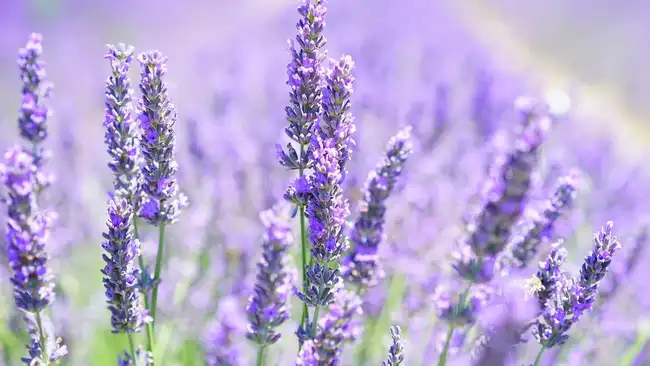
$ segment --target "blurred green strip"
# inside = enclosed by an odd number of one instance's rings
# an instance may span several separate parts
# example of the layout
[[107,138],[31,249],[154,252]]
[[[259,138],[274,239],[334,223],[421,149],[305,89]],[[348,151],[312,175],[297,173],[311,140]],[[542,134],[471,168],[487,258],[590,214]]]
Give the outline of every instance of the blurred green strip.
[[630,366],[634,363],[641,353],[648,342],[650,338],[650,321],[647,320],[640,325],[635,342],[623,355],[617,366]]

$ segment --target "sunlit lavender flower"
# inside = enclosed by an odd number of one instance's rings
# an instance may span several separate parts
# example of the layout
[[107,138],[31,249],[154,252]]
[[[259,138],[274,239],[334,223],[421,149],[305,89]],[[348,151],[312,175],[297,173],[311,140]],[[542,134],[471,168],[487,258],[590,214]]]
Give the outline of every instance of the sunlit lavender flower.
[[279,340],[282,335],[275,330],[289,318],[290,305],[289,300],[294,286],[295,272],[290,266],[290,250],[293,244],[293,237],[291,233],[291,228],[286,221],[275,208],[261,213],[262,221],[265,227],[265,232],[262,238],[263,253],[258,265],[258,271],[253,295],[251,296],[247,309],[249,323],[247,337],[263,347],[273,344]]
[[48,266],[49,257],[46,248],[53,222],[56,216],[53,212],[43,213],[38,211],[36,199],[38,185],[37,172],[32,155],[26,152],[20,147],[14,147],[5,154],[4,164],[0,165],[0,179],[5,189],[4,201],[7,205],[6,237],[7,247],[7,255],[12,272],[11,279],[14,289],[15,300],[17,307],[28,312],[37,313],[49,306],[54,300],[54,289],[53,276]]
[[360,212],[350,236],[352,244],[352,249],[342,261],[342,271],[346,280],[363,287],[373,287],[383,276],[383,270],[377,254],[379,245],[384,238],[384,225],[386,208],[386,201],[396,187],[407,159],[412,154],[411,127],[409,126],[400,130],[388,143],[385,155],[380,161],[374,171],[369,174],[366,180],[363,197],[360,203]]
[[139,203],[137,199],[141,181],[140,162],[140,130],[133,118],[132,93],[131,82],[128,76],[128,72],[134,51],[134,47],[122,44],[116,46],[108,45],[109,53],[104,57],[110,61],[112,73],[106,80],[105,103],[105,117],[104,121],[105,133],[105,141],[111,160],[108,165],[116,177],[113,184],[116,195],[124,197],[136,208]]
[[323,139],[333,139],[336,147],[339,153],[339,164],[343,180],[347,173],[345,165],[351,158],[351,149],[355,142],[352,136],[356,131],[356,127],[354,123],[354,119],[350,111],[354,79],[351,72],[355,65],[350,55],[343,55],[339,61],[331,60],[331,64],[325,76],[326,87],[322,90],[322,117],[317,123],[316,133]]
[[[63,344],[63,340],[55,335],[54,326],[49,318],[45,314],[41,314],[39,319],[33,313],[24,313],[23,319],[25,320],[26,329],[31,341],[27,346],[28,356],[21,359],[28,366],[39,365],[45,365],[45,359],[52,363],[62,358],[68,354],[67,346]],[[43,352],[49,353],[45,356]]]
[[105,276],[103,280],[108,307],[111,313],[111,323],[114,333],[132,333],[139,332],[146,319],[146,315],[141,302],[138,286],[140,275],[140,269],[136,262],[140,252],[140,244],[133,234],[133,207],[125,198],[117,196],[109,200],[107,230],[103,235],[102,247],[106,252],[102,257],[106,264],[101,273]]
[[[487,282],[494,276],[494,257],[503,251],[507,243],[513,227],[523,212],[532,182],[533,172],[538,163],[540,147],[545,139],[551,120],[545,116],[535,118],[526,118],[521,127],[522,131],[516,139],[514,149],[500,158],[484,187],[485,202],[476,213],[466,228],[467,239],[460,246],[459,253],[465,251],[464,246],[468,246],[471,250],[473,257],[458,254],[455,267],[459,275],[471,281]],[[529,115],[531,106],[526,104],[524,109],[519,110],[522,114]],[[484,263],[484,258],[493,263]]]
[[319,359],[317,350],[315,344],[315,340],[306,340],[303,344],[301,349],[298,354],[295,364],[295,366],[319,366]]
[[577,175],[573,174],[559,179],[554,195],[545,203],[545,207],[541,214],[537,215],[527,222],[527,227],[521,231],[524,233],[516,237],[514,241],[510,244],[511,250],[507,254],[507,261],[511,262],[508,264],[521,269],[526,267],[530,261],[534,258],[541,243],[551,237],[554,224],[575,199],[577,187]]
[[620,244],[612,234],[613,224],[610,220],[601,231],[594,236],[594,248],[585,259],[578,278],[574,279],[564,276],[560,276],[556,284],[556,291],[546,302],[544,310],[533,328],[533,333],[537,341],[544,349],[564,344],[569,336],[566,334],[573,324],[577,322],[584,313],[590,311],[597,295],[599,284],[608,270],[613,254],[620,248]]
[[157,51],[141,53],[138,57],[142,70],[139,88],[142,94],[142,98],[138,105],[138,117],[142,134],[140,145],[144,161],[142,168],[143,178],[142,191],[146,196],[139,215],[153,225],[170,224],[176,222],[180,214],[181,209],[187,205],[187,197],[180,192],[175,176],[178,169],[178,165],[175,159],[175,151],[176,139],[174,128],[177,119],[175,109],[168,95],[167,86],[163,79],[167,71],[166,64],[167,58]]
[[321,114],[322,88],[323,69],[321,65],[326,56],[323,50],[327,40],[322,34],[325,24],[324,18],[327,11],[325,0],[303,0],[297,11],[302,17],[296,25],[298,33],[294,41],[289,41],[289,49],[292,59],[287,68],[288,79],[287,84],[291,89],[289,105],[285,109],[286,117],[290,125],[284,130],[288,137],[300,146],[299,152],[289,143],[284,151],[281,146],[277,145],[277,153],[280,164],[290,169],[302,171],[310,165],[307,149],[312,137],[312,128]]
[[402,343],[401,336],[401,330],[399,326],[393,326],[390,330],[391,335],[393,342],[390,348],[388,353],[388,357],[386,361],[382,362],[382,366],[397,366],[401,365],[404,360],[404,347]]
[[45,103],[51,93],[52,88],[52,84],[46,80],[45,63],[41,60],[42,50],[42,36],[37,33],[32,33],[29,38],[25,48],[20,49],[19,53],[18,62],[21,72],[22,90],[22,101],[19,120],[19,126],[22,137],[31,142],[34,147],[34,162],[36,166],[40,165],[42,151],[36,146],[48,137],[47,119],[51,115],[51,111]]
[[317,366],[339,365],[343,345],[357,339],[361,331],[358,322],[354,317],[362,315],[362,301],[356,294],[346,291],[340,291],[336,295],[325,316],[320,319],[315,338],[304,343],[313,342],[309,345],[310,350],[304,351],[302,357],[302,363],[296,363],[299,365],[311,365],[308,360],[318,360]]

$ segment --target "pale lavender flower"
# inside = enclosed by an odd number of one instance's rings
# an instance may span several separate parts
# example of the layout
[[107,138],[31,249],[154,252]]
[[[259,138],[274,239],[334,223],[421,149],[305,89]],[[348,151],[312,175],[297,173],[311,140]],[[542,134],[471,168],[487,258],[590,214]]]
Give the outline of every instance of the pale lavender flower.
[[139,331],[147,319],[141,300],[139,290],[140,269],[136,262],[140,252],[140,242],[134,237],[133,228],[134,213],[132,205],[123,197],[116,196],[109,201],[108,212],[107,230],[103,235],[102,248],[107,252],[101,256],[106,264],[101,273],[105,276],[103,280],[108,307],[111,313],[111,324],[113,328],[113,333],[134,333]]
[[360,212],[350,236],[352,249],[342,261],[342,272],[346,280],[363,287],[371,287],[377,284],[379,280],[383,278],[383,270],[378,257],[378,248],[385,236],[384,230],[386,209],[386,201],[395,189],[404,168],[406,161],[412,152],[411,127],[409,126],[400,130],[396,135],[392,137],[387,146],[385,155],[380,161],[375,169],[367,177],[363,193],[363,197],[359,205]]
[[180,193],[176,178],[178,167],[175,157],[176,136],[173,128],[177,119],[176,112],[168,94],[167,86],[163,79],[167,70],[166,64],[167,58],[157,51],[141,53],[138,57],[142,70],[139,88],[143,96],[138,105],[138,117],[142,134],[140,145],[144,161],[142,168],[143,179],[142,190],[145,196],[139,215],[153,225],[170,224],[177,221],[182,209],[187,206],[187,198],[184,194]]
[[293,238],[291,229],[277,206],[276,208],[262,212],[261,216],[265,229],[262,239],[263,254],[257,266],[258,270],[253,294],[249,300],[247,311],[249,323],[247,337],[251,340],[263,347],[273,344],[279,340],[281,335],[276,329],[288,319],[290,307],[289,299],[292,293],[296,273],[290,265],[290,250],[293,245]]
[[7,257],[9,261],[9,266],[12,271],[11,280],[14,287],[14,296],[17,307],[27,312],[38,313],[50,305],[55,300],[53,274],[48,266],[49,257],[46,248],[54,220],[56,216],[53,212],[39,212],[37,206],[38,172],[31,154],[26,152],[20,147],[14,147],[5,154],[4,164],[0,165],[0,180],[5,188],[4,201],[7,205],[7,214],[6,229]]
[[[527,197],[532,184],[533,172],[538,163],[540,147],[545,139],[551,120],[547,116],[535,117],[530,117],[532,106],[527,104],[520,109],[520,113],[524,116],[520,132],[515,142],[515,146],[509,153],[499,158],[484,187],[484,202],[466,227],[466,238],[461,244],[460,252],[465,251],[464,247],[471,247],[472,257],[458,253],[455,267],[460,276],[472,281],[484,282],[490,280],[494,275],[494,257],[503,251],[508,242],[512,229],[523,213],[527,201]],[[485,262],[484,258],[491,263]]]
[[[46,365],[45,361],[42,357],[47,357],[48,364],[56,362],[68,354],[67,346],[63,344],[63,341],[60,337],[56,337],[54,327],[49,317],[44,314],[40,314],[40,325],[35,315],[31,313],[24,313],[23,318],[25,322],[26,328],[30,338],[30,342],[27,346],[28,356],[21,359],[27,366],[42,365]],[[42,332],[44,338],[41,338],[41,330]],[[47,355],[42,354],[47,351]],[[42,341],[45,342],[43,347]]]
[[302,345],[302,347],[298,354],[295,364],[295,366],[319,366],[319,358],[315,343],[315,340],[306,340]]
[[238,300],[231,296],[224,298],[219,302],[217,316],[214,322],[209,327],[204,337],[205,358],[207,366],[239,366],[245,364],[244,358],[238,346],[240,343],[239,339],[245,332],[245,328],[246,320],[240,309]]
[[18,62],[21,72],[22,90],[22,102],[20,110],[19,125],[21,136],[30,142],[33,146],[34,164],[39,166],[43,157],[43,152],[38,146],[48,135],[47,119],[52,113],[46,102],[51,93],[52,88],[52,84],[46,80],[46,72],[44,67],[45,63],[40,59],[43,51],[42,44],[42,36],[37,33],[32,33],[29,38],[25,48],[20,49],[19,53]]
[[562,281],[562,277],[566,275],[562,268],[568,257],[568,252],[563,246],[563,240],[560,239],[551,246],[551,250],[545,262],[539,262],[539,268],[532,283],[530,290],[534,292],[542,309],[548,300],[556,293],[559,282]]
[[393,342],[390,348],[388,353],[388,357],[386,361],[382,362],[382,366],[398,366],[402,364],[404,360],[404,348],[401,337],[401,330],[399,326],[393,326],[390,330],[391,335]]
[[276,146],[279,163],[286,168],[296,170],[304,170],[310,166],[308,150],[308,146],[312,138],[312,130],[322,111],[322,80],[323,76],[322,63],[326,56],[322,50],[326,43],[326,38],[322,35],[325,25],[325,17],[327,10],[325,0],[302,0],[301,4],[297,9],[301,17],[296,26],[298,33],[294,41],[289,41],[289,49],[292,59],[287,68],[288,79],[287,84],[291,88],[289,105],[285,108],[286,116],[289,125],[284,131],[290,139],[298,144],[300,148],[299,152],[289,143],[284,151],[280,145]]
[[109,52],[105,57],[110,63],[112,73],[106,80],[104,125],[105,131],[105,143],[111,159],[108,164],[115,177],[113,184],[116,195],[124,197],[137,209],[138,203],[138,193],[141,184],[140,132],[139,128],[133,117],[133,106],[132,99],[133,91],[128,73],[134,52],[134,47],[119,43],[117,46],[108,45]]

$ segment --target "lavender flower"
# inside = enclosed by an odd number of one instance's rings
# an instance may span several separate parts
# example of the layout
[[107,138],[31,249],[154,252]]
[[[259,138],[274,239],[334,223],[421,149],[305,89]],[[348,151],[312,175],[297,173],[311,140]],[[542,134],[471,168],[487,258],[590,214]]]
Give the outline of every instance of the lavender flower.
[[139,332],[146,319],[146,315],[141,302],[138,287],[140,275],[140,269],[135,261],[140,254],[140,244],[133,234],[133,220],[134,214],[132,205],[124,198],[116,196],[109,201],[108,212],[107,232],[103,234],[104,240],[101,247],[107,252],[102,257],[106,264],[101,273],[105,276],[103,280],[108,307],[111,313],[111,324],[113,328],[113,333],[132,333]]
[[137,209],[139,203],[137,198],[141,183],[140,160],[140,133],[139,128],[133,119],[133,114],[131,81],[128,76],[128,72],[134,51],[133,47],[121,43],[116,46],[108,45],[109,51],[105,58],[110,61],[112,73],[106,80],[105,105],[105,117],[104,121],[105,133],[105,141],[111,161],[107,164],[116,177],[113,184],[116,194],[125,198]]
[[[503,251],[508,241],[512,228],[523,213],[528,193],[531,186],[533,171],[537,165],[540,147],[545,138],[548,129],[550,125],[550,120],[547,116],[536,118],[529,117],[532,106],[526,105],[520,111],[525,117],[521,126],[522,130],[517,139],[513,150],[497,162],[495,169],[485,186],[485,202],[466,228],[467,234],[466,240],[462,243],[455,267],[459,275],[471,281],[485,282],[490,280],[494,274],[494,257]],[[462,254],[464,246],[468,246],[475,257],[469,257]],[[486,263],[483,258],[487,259],[491,263]]]
[[540,262],[539,267],[534,280],[537,285],[532,285],[531,288],[535,294],[542,309],[546,303],[557,291],[558,284],[562,281],[565,274],[562,269],[562,265],[567,261],[568,252],[563,246],[563,240],[559,240],[551,246],[551,250],[545,262]]
[[397,366],[401,365],[404,360],[404,347],[402,343],[401,336],[401,330],[399,326],[393,326],[390,330],[391,335],[393,342],[390,348],[387,361],[382,362],[382,366]]
[[[360,335],[360,328],[355,316],[362,314],[362,301],[356,294],[346,291],[340,291],[336,295],[326,315],[319,321],[316,336],[311,340],[306,340],[296,363],[298,365],[314,365],[323,366],[340,365],[340,359],[342,348],[345,343],[353,342]],[[317,363],[313,363],[313,360],[317,360]]]
[[515,241],[510,244],[511,248],[506,260],[510,262],[509,265],[514,266],[521,269],[525,268],[534,257],[540,244],[551,236],[554,224],[561,216],[563,212],[575,200],[577,185],[577,175],[573,174],[559,179],[554,195],[545,204],[545,208],[540,215],[535,216],[531,221],[527,222],[527,227],[523,230],[523,234],[516,237]]
[[140,54],[138,58],[142,69],[141,80],[139,87],[143,96],[138,105],[138,117],[142,131],[142,138],[140,144],[144,160],[142,168],[143,180],[142,190],[146,196],[139,215],[153,225],[171,224],[177,221],[181,211],[187,204],[187,197],[179,192],[179,188],[175,177],[178,167],[175,157],[176,138],[174,128],[177,119],[175,109],[168,95],[167,86],[163,79],[167,71],[166,64],[167,58],[157,51]]
[[254,294],[250,297],[247,309],[249,323],[247,337],[251,340],[263,347],[273,344],[279,340],[282,335],[275,330],[289,318],[290,303],[288,301],[293,289],[295,273],[290,266],[290,250],[293,244],[293,238],[290,227],[280,215],[277,208],[265,211],[261,215],[262,221],[265,227],[265,232],[262,239],[263,253],[258,265],[257,278],[254,289]]
[[360,203],[360,214],[356,221],[350,237],[353,244],[353,249],[342,261],[342,272],[346,280],[363,287],[374,287],[384,275],[378,257],[377,252],[379,245],[384,238],[384,224],[386,209],[386,201],[396,187],[403,170],[406,161],[412,152],[411,126],[402,129],[389,141],[385,155],[374,170],[368,175],[364,189],[363,198]]
[[11,281],[14,287],[14,296],[17,307],[25,311],[33,313],[39,313],[53,302],[55,297],[54,292],[53,276],[48,266],[49,257],[46,248],[53,222],[56,216],[53,212],[42,213],[38,211],[36,199],[37,190],[39,186],[37,169],[32,156],[19,147],[14,147],[5,154],[4,164],[0,166],[0,178],[5,189],[4,201],[8,207],[8,215],[6,225],[7,256],[12,274]]
[[620,244],[612,234],[613,224],[610,220],[601,231],[594,236],[594,248],[585,259],[578,278],[574,279],[561,275],[556,283],[556,291],[547,301],[544,309],[533,329],[533,333],[538,343],[542,344],[539,359],[544,349],[564,344],[569,336],[566,334],[573,324],[577,322],[584,313],[590,311],[598,293],[598,286],[607,271],[614,253],[620,248]]
[[241,311],[238,299],[229,296],[222,299],[219,304],[215,322],[210,325],[205,335],[205,358],[207,366],[239,366],[245,364],[243,357],[238,347],[240,343],[238,339],[241,334],[245,332],[245,320]]
[[42,36],[37,33],[32,33],[29,38],[25,48],[20,49],[19,53],[18,62],[21,72],[22,90],[22,102],[20,111],[19,124],[20,132],[22,137],[31,142],[34,147],[34,161],[35,165],[39,166],[42,158],[42,152],[37,146],[48,136],[47,119],[51,115],[51,111],[45,103],[51,93],[52,88],[52,84],[46,81],[46,72],[44,67],[45,63],[40,59],[42,54]]
[[289,169],[302,171],[310,166],[309,155],[306,150],[312,138],[312,128],[321,114],[322,89],[321,82],[323,72],[321,64],[326,57],[322,49],[326,43],[326,39],[322,34],[325,24],[324,18],[327,11],[325,0],[303,0],[297,11],[302,17],[296,25],[298,32],[294,42],[289,41],[289,49],[292,59],[287,68],[288,79],[287,84],[291,89],[289,106],[285,107],[286,117],[290,125],[284,130],[288,137],[300,146],[300,153],[296,151],[289,142],[286,148],[286,153],[278,144],[277,151],[279,163]]
[[355,79],[352,75],[352,70],[355,64],[350,55],[343,55],[338,62],[331,60],[331,65],[325,77],[326,86],[322,92],[322,117],[317,123],[316,131],[321,139],[333,139],[339,154],[339,164],[343,181],[347,173],[344,165],[351,159],[351,148],[355,143],[352,136],[356,131],[356,127],[350,111],[351,105],[351,98],[353,91],[353,83]]

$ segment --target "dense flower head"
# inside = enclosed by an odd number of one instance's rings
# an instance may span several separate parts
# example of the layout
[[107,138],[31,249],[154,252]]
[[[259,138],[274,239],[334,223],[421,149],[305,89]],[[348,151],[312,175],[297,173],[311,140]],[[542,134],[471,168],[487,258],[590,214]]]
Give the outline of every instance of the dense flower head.
[[459,295],[448,286],[442,284],[437,286],[433,296],[434,305],[437,312],[438,318],[443,319],[449,323],[459,327],[475,323],[479,314],[486,306],[493,290],[486,286],[475,286],[466,294]]
[[104,125],[105,131],[105,143],[111,159],[108,164],[115,177],[113,184],[116,195],[124,197],[136,207],[139,203],[137,199],[141,181],[140,167],[141,163],[140,152],[140,130],[133,117],[133,91],[128,73],[134,52],[134,47],[123,44],[108,45],[108,54],[104,57],[110,62],[111,74],[106,80]]
[[282,335],[276,329],[289,318],[290,302],[296,274],[294,270],[290,265],[290,251],[293,244],[293,238],[290,227],[279,211],[279,207],[262,212],[261,216],[265,229],[262,239],[262,245],[263,249],[262,256],[257,266],[258,270],[253,294],[249,300],[247,311],[249,323],[247,337],[262,346],[271,345],[278,341]]
[[[46,80],[45,63],[40,59],[43,51],[42,44],[42,37],[39,33],[34,33],[29,36],[26,46],[19,51],[18,62],[21,71],[22,91],[22,101],[19,120],[19,126],[22,137],[34,144],[40,143],[48,137],[47,119],[51,115],[51,111],[46,104],[47,99],[51,93],[52,84]],[[38,157],[35,157],[36,162],[38,163]]]
[[328,70],[325,76],[326,87],[322,91],[323,96],[322,101],[322,117],[316,122],[315,132],[323,139],[333,139],[339,154],[339,164],[343,180],[347,173],[345,165],[351,158],[352,147],[355,143],[353,135],[356,131],[356,127],[354,123],[354,119],[350,111],[351,107],[351,99],[353,91],[353,83],[355,79],[351,74],[355,64],[350,55],[343,55],[338,62],[334,60],[330,60],[331,65]]
[[103,280],[108,307],[111,313],[111,323],[114,333],[124,332],[131,333],[139,331],[147,318],[140,299],[139,287],[140,269],[136,262],[140,252],[140,243],[133,235],[133,224],[134,214],[132,205],[123,197],[116,196],[108,202],[108,213],[107,230],[103,235],[102,247],[106,253],[102,255],[105,265],[101,272],[104,276]]
[[382,366],[398,366],[402,364],[404,360],[404,349],[403,342],[401,338],[401,330],[399,326],[392,326],[390,330],[391,335],[393,342],[389,349],[387,361],[382,362]]
[[315,339],[306,340],[303,346],[308,348],[300,353],[296,365],[306,365],[331,366],[340,365],[340,360],[343,344],[355,341],[360,333],[361,329],[356,317],[362,315],[362,300],[355,294],[348,291],[340,291],[335,296],[326,314],[319,321]]
[[7,245],[7,256],[11,272],[11,281],[14,286],[14,293],[16,305],[21,309],[30,312],[39,312],[51,304],[54,300],[54,289],[53,276],[48,265],[49,256],[46,247],[56,215],[52,212],[39,212],[37,205],[37,195],[40,184],[38,180],[38,171],[32,155],[19,147],[13,147],[5,153],[4,164],[0,165],[0,180],[4,187],[4,201],[7,206],[7,216],[5,228],[5,238]]
[[547,348],[564,344],[568,338],[568,331],[582,316],[586,312],[591,310],[597,294],[599,284],[608,270],[614,253],[620,248],[620,244],[612,234],[613,222],[609,221],[594,237],[594,248],[585,259],[578,278],[571,278],[567,276],[559,276],[555,284],[556,291],[548,297],[544,309],[533,327],[533,333],[538,343]]
[[187,206],[187,197],[179,191],[179,187],[176,180],[178,165],[175,159],[176,136],[174,129],[177,118],[175,109],[169,97],[166,83],[163,79],[167,71],[166,63],[168,59],[157,51],[141,53],[138,57],[142,70],[139,88],[143,96],[138,105],[138,119],[142,134],[140,145],[144,161],[142,168],[143,179],[142,190],[145,196],[139,215],[153,225],[169,224],[177,221],[181,210]]
[[384,230],[387,199],[395,189],[404,168],[405,163],[412,152],[411,127],[407,126],[399,131],[396,135],[392,137],[387,146],[386,152],[374,170],[370,172],[367,178],[363,192],[363,197],[359,204],[360,212],[350,235],[352,249],[342,261],[343,273],[346,280],[364,287],[373,287],[384,276],[378,256],[378,246],[384,238]]
[[568,254],[566,249],[563,245],[563,240],[560,239],[551,246],[551,249],[546,261],[539,263],[539,269],[535,276],[538,285],[530,289],[535,293],[540,305],[543,308],[548,300],[553,296],[557,290],[558,284],[566,274],[564,272],[562,267],[567,260]]
[[506,255],[505,261],[510,263],[505,266],[513,266],[520,269],[525,268],[528,264],[535,256],[541,243],[549,239],[552,235],[553,227],[556,222],[575,199],[577,190],[578,178],[576,174],[571,175],[560,178],[558,182],[553,196],[545,202],[545,206],[541,213],[534,215],[531,219],[526,222],[526,226],[518,236],[509,244],[510,249]]
[[303,0],[297,8],[301,18],[296,25],[298,35],[293,42],[289,40],[289,50],[292,59],[287,67],[288,80],[287,84],[290,88],[290,97],[289,104],[285,109],[286,117],[290,125],[284,130],[288,137],[300,146],[299,153],[288,143],[286,153],[280,146],[276,147],[280,164],[290,169],[301,170],[309,167],[309,156],[307,149],[312,137],[312,130],[322,111],[322,90],[323,68],[322,63],[326,57],[323,48],[327,42],[322,33],[325,26],[324,18],[327,11],[325,0]]

